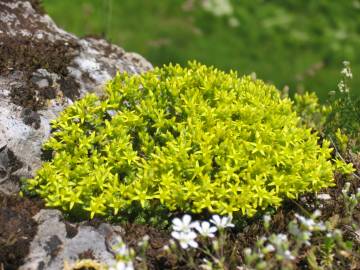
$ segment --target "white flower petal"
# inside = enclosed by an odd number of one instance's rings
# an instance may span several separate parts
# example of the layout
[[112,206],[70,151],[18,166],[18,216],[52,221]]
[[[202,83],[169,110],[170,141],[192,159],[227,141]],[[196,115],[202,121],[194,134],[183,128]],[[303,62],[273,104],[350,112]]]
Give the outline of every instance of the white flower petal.
[[174,218],[172,222],[173,224],[174,229],[175,227],[178,228],[182,227],[182,225],[183,225],[181,220],[178,218]]
[[186,215],[183,216],[183,224],[188,225],[190,225],[191,221],[191,216],[186,214]]
[[190,226],[192,228],[196,228],[200,226],[200,225],[199,221],[195,221],[191,223]]
[[217,230],[217,228],[215,227],[210,227],[209,232],[211,233],[215,233]]
[[171,234],[172,237],[176,239],[180,239],[181,237],[181,233],[177,232],[178,231],[173,231]]
[[211,222],[215,225],[219,225],[221,223],[221,219],[220,219],[219,215],[213,215],[211,220],[209,221]]
[[191,241],[188,243],[191,247],[196,248],[198,247],[198,243],[197,242],[192,240],[193,241]]
[[208,230],[210,227],[210,223],[206,221],[204,221],[204,223],[203,221],[201,225],[203,229],[204,230]]
[[188,247],[188,242],[181,241],[180,244],[180,245],[183,249],[187,249]]
[[185,235],[188,237],[186,238],[190,239],[194,239],[198,236],[197,235],[195,232],[191,231]]
[[217,227],[220,229],[222,229],[228,227],[234,227],[234,224],[231,223],[232,219],[232,217],[222,217],[222,218],[218,215],[213,215],[212,219],[209,221],[211,222]]

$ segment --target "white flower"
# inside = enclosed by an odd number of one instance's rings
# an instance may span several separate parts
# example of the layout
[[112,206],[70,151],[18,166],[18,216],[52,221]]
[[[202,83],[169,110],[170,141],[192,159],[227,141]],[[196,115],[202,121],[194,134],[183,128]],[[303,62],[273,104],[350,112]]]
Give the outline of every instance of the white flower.
[[349,199],[350,199],[351,202],[356,204],[357,200],[355,194],[351,194]]
[[250,256],[252,254],[252,250],[249,248],[245,248],[244,251],[245,256]]
[[[322,231],[326,229],[326,226],[321,222],[317,223],[312,219],[310,218],[308,219],[300,215],[296,214],[295,215],[297,219],[298,217],[298,219],[305,228],[306,230],[313,231]],[[320,214],[320,213],[315,211],[314,216],[319,216]]]
[[214,224],[218,229],[223,229],[227,227],[234,227],[234,223],[233,225],[231,222],[232,219],[230,215],[230,217],[222,217],[222,218],[218,215],[213,215],[211,220],[210,218],[210,222]]
[[339,229],[335,229],[333,232],[333,237],[339,238],[342,237],[342,231]]
[[184,232],[190,232],[192,228],[193,228],[196,223],[191,223],[191,216],[186,214],[186,215],[183,216],[182,220],[178,218],[174,218],[172,222],[173,224],[173,231]]
[[278,234],[278,239],[280,239],[280,241],[285,241],[283,242],[288,241],[287,235],[283,234],[279,233],[281,234]]
[[312,217],[315,219],[321,216],[321,211],[317,209],[316,209],[313,214]]
[[338,84],[338,88],[341,93],[345,92],[345,93],[349,92],[349,90],[345,83],[343,82],[345,81],[340,81]]
[[202,3],[203,8],[204,10],[209,12],[218,17],[231,15],[233,12],[233,7],[230,1],[228,0],[203,0]]
[[208,260],[204,258],[203,260],[203,264],[200,265],[200,269],[205,270],[213,270],[212,262],[211,262]]
[[295,258],[291,253],[289,250],[286,250],[284,253],[284,255],[285,259],[290,260],[294,260]]
[[293,235],[296,236],[300,235],[301,232],[297,223],[292,221],[292,222],[289,223],[288,228],[288,232]]
[[148,235],[144,235],[141,241],[139,241],[138,246],[141,247],[146,247],[148,244],[150,237]]
[[350,67],[350,62],[346,61],[343,62],[344,67],[341,72],[341,74],[345,76],[346,78],[351,79],[352,79],[353,75]]
[[271,220],[271,216],[269,215],[264,215],[263,217],[264,223],[269,223]]
[[195,228],[201,235],[205,237],[209,237],[211,238],[215,237],[215,234],[214,234],[217,230],[217,228],[215,227],[211,227],[210,223],[206,221],[203,221],[201,224],[197,223],[196,222]]
[[301,236],[302,239],[307,246],[310,246],[311,244],[309,240],[311,239],[312,233],[308,231],[306,231],[302,233]]
[[312,219],[307,219],[304,217],[300,215],[296,214],[295,215],[295,216],[301,223],[305,228],[311,231],[313,230],[313,228],[316,224],[314,220]]
[[264,247],[263,252],[263,253],[267,254],[268,253],[275,251],[275,247],[273,245],[269,244],[268,244]]
[[302,220],[303,225],[311,230],[313,230],[316,224],[314,220],[310,219],[306,219]]
[[349,193],[350,185],[351,185],[350,182],[346,182],[343,189],[342,190],[343,195],[346,196],[347,196],[348,191]]
[[269,239],[274,245],[278,247],[287,242],[288,242],[288,240],[287,235],[283,234],[279,233],[281,234],[273,235],[271,235]]
[[132,262],[131,261],[129,262],[118,261],[114,267],[110,267],[109,270],[134,270],[134,267]]
[[124,245],[120,246],[120,247],[116,249],[116,253],[122,256],[127,256],[129,255],[129,251],[127,247]]
[[267,238],[266,236],[261,236],[259,239],[259,241],[264,242],[268,239]]
[[122,256],[123,257],[129,257],[130,255],[130,251],[120,236],[117,236],[115,239],[115,241],[118,243],[113,246],[114,252],[118,255]]
[[163,248],[163,250],[167,252],[171,250],[170,249],[169,245],[164,245]]
[[195,240],[196,236],[197,237],[196,233],[192,231],[186,232],[179,232],[175,231],[171,233],[172,237],[178,240],[180,244],[180,245],[183,249],[187,249],[189,246],[195,248],[199,247],[198,246],[198,244]]
[[326,225],[322,222],[318,222],[315,227],[315,230],[320,231],[325,231],[326,229]]

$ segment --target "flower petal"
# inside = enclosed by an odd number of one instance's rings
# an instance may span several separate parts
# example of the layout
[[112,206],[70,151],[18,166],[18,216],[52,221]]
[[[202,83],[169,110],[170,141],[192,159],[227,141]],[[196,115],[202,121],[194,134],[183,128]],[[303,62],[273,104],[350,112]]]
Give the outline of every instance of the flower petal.
[[178,218],[174,218],[172,221],[172,223],[176,226],[181,227],[182,225],[182,221]]
[[173,231],[171,234],[172,237],[176,239],[180,239],[181,237],[181,233],[177,232],[178,231]]
[[184,215],[182,221],[183,219],[183,224],[185,225],[189,225],[191,222],[191,216],[187,214]]
[[191,247],[196,248],[198,247],[198,243],[197,242],[192,240],[193,241],[191,241],[188,243]]

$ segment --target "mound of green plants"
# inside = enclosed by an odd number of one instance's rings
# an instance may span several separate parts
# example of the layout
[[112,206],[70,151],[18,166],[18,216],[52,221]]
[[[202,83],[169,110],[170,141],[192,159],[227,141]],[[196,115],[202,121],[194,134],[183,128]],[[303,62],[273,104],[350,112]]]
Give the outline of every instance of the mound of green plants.
[[320,146],[317,134],[301,126],[300,119],[292,109],[292,102],[288,99],[281,99],[277,88],[248,76],[239,78],[236,72],[227,73],[194,62],[185,68],[178,65],[165,66],[141,75],[118,74],[107,86],[105,95],[100,98],[93,94],[89,94],[65,110],[52,124],[53,134],[43,147],[52,153],[52,159],[44,163],[34,179],[28,179],[25,187],[43,197],[48,206],[60,208],[66,211],[79,211],[90,214],[91,219],[96,215],[116,215],[132,207],[138,206],[143,209],[153,209],[160,206],[170,211],[179,211],[197,213],[207,212],[223,214],[240,213],[251,217],[260,209],[279,206],[284,198],[296,198],[301,193],[318,190],[333,185],[333,175],[335,167],[330,160],[332,150],[325,139]]

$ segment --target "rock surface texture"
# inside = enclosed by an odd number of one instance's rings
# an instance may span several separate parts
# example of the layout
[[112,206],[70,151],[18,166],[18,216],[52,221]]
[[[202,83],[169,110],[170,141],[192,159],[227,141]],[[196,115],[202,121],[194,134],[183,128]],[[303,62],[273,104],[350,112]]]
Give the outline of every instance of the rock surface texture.
[[[58,210],[31,210],[32,215],[38,212],[30,221],[31,216],[25,219],[22,211],[30,204],[29,200],[16,197],[19,190],[19,178],[24,177],[32,177],[36,169],[40,167],[43,155],[40,147],[50,134],[50,122],[66,107],[90,91],[101,93],[103,85],[119,71],[136,74],[150,70],[153,66],[137,53],[127,53],[120,47],[110,44],[104,40],[93,38],[79,38],[57,27],[50,17],[44,14],[38,0],[0,0],[0,269],[42,269],[63,269],[64,260],[70,263],[82,257],[95,259],[107,263],[113,263],[114,257],[109,242],[115,243],[118,236],[119,228],[104,224],[97,227],[66,223]],[[11,240],[12,234],[21,235],[21,240]],[[21,243],[21,249],[17,248]]]
[[113,226],[103,223],[97,228],[92,226],[80,225],[76,225],[64,222],[60,211],[56,210],[41,210],[38,214],[34,216],[34,220],[38,223],[38,231],[30,247],[30,252],[25,260],[25,264],[20,267],[19,270],[46,269],[63,269],[65,261],[70,263],[83,258],[92,258],[112,266],[116,263],[114,257],[114,249],[119,243],[121,228],[117,226]]
[[10,193],[18,191],[16,182],[21,176],[30,177],[41,164],[41,145],[50,133],[49,121],[55,118],[63,109],[88,91],[99,92],[106,81],[112,78],[117,71],[137,74],[148,70],[152,68],[151,64],[138,54],[125,52],[122,48],[108,43],[103,39],[87,38],[81,39],[57,27],[50,17],[42,13],[37,1],[5,0],[0,0],[0,190]]

